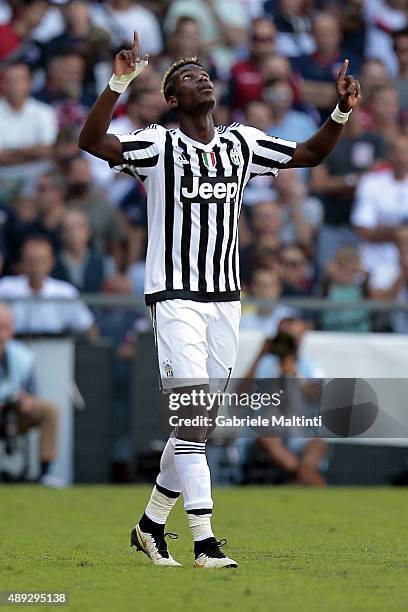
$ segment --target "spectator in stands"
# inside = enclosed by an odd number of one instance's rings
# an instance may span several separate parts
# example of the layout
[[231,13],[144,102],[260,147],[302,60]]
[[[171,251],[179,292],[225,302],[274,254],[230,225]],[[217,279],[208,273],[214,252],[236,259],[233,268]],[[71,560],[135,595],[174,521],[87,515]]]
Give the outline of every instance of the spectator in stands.
[[246,124],[261,130],[265,132],[270,128],[272,121],[272,115],[270,106],[266,102],[262,101],[252,101],[246,106],[245,113],[245,120]]
[[120,201],[118,212],[126,239],[129,246],[128,259],[129,264],[136,263],[144,259],[146,255],[147,239],[147,200],[145,191],[140,183],[135,183],[134,188]]
[[56,253],[60,246],[60,232],[62,219],[65,211],[65,204],[64,200],[65,188],[62,177],[52,169],[40,176],[37,182],[35,190],[31,197],[23,193],[16,198],[12,208],[8,210],[7,218],[4,225],[4,231],[7,248],[7,272],[18,272],[17,264],[20,260],[20,248],[28,236],[44,236],[50,240]]
[[305,8],[306,3],[302,0],[279,0],[276,2],[264,2],[264,10],[266,14],[271,16],[277,29],[277,51],[281,54],[288,57],[296,57],[313,53],[315,46],[314,40],[311,34],[311,22],[309,14]]
[[289,59],[283,56],[273,53],[263,59],[260,67],[260,71],[262,79],[263,89],[267,89],[269,85],[273,85],[277,82],[284,82],[289,83],[292,90],[292,108],[303,111],[307,109],[312,115],[316,116],[316,110],[303,104],[302,97],[302,79],[299,74],[293,71]]
[[366,110],[368,114],[367,119],[367,126],[373,131],[384,139],[390,146],[401,131],[400,122],[400,116],[399,97],[396,88],[392,85],[385,85],[373,89],[370,97],[367,101]]
[[162,39],[159,22],[153,12],[133,0],[108,0],[99,4],[93,3],[91,9],[92,20],[95,26],[102,28],[109,34],[112,45],[114,49],[122,48],[133,41],[133,32],[136,27],[140,37],[142,54],[148,53],[158,55],[162,49]]
[[[66,282],[51,278],[50,274],[54,264],[52,245],[46,238],[41,237],[27,238],[22,249],[22,267],[23,273],[17,276],[7,276],[0,279],[0,299],[10,301],[13,313],[16,332],[20,334],[56,334],[71,333],[84,334],[93,339],[96,334],[93,316],[87,306],[79,300],[79,293],[73,286]],[[59,301],[46,301],[54,298]]]
[[88,112],[95,100],[95,92],[91,86],[84,87],[84,82],[86,65],[83,58],[79,53],[72,51],[67,51],[64,55],[54,56],[50,61],[47,67],[47,80],[43,89],[35,94],[38,99],[48,104],[52,105],[57,115],[59,129],[64,131],[71,130],[77,135]]
[[297,170],[293,169],[290,169],[280,172],[273,185],[276,194],[275,197],[280,209],[280,238],[283,244],[289,244],[295,242],[300,243],[310,257],[314,252],[314,243],[319,231],[322,222],[323,212],[321,202],[315,197],[308,195],[306,186],[300,178]]
[[320,112],[323,120],[327,118],[336,102],[336,95],[332,85],[346,56],[350,61],[350,71],[354,74],[359,74],[361,66],[359,59],[349,53],[345,54],[342,48],[342,40],[339,20],[333,14],[321,12],[314,16],[312,24],[312,31],[316,47],[315,53],[292,59],[293,68],[300,73],[304,80],[303,87],[303,98],[305,103],[314,105]]
[[[319,396],[320,386],[318,380],[324,377],[323,370],[305,352],[302,341],[307,328],[304,322],[299,316],[294,315],[283,318],[280,322],[276,334],[266,339],[257,357],[245,377],[247,380],[280,378],[280,384],[284,385],[287,393],[296,404],[287,406],[291,413],[316,415],[316,401]],[[271,460],[286,473],[290,481],[301,485],[324,486],[325,480],[321,473],[321,467],[327,452],[327,445],[324,440],[310,437],[310,429],[305,433],[308,437],[299,437],[299,431],[293,432],[289,430],[279,437],[260,436],[257,442]]]
[[[259,175],[252,178],[244,190],[243,201],[245,206],[244,213],[246,208],[254,205],[261,201],[266,201],[273,200],[274,196],[273,183],[273,177],[265,175]],[[272,120],[269,106],[262,101],[254,101],[247,104],[245,111],[245,124],[255,127],[265,132],[269,129]],[[240,222],[240,231],[241,233],[243,215],[241,215]],[[242,246],[242,240],[243,236],[240,235],[240,243]]]
[[217,71],[215,65],[211,60],[211,56],[202,38],[202,26],[200,22],[192,16],[182,15],[178,19],[173,30],[169,34],[167,38],[167,53],[161,58],[159,66],[159,72],[164,73],[168,66],[182,57],[191,57],[198,56],[205,67],[213,82],[217,80]]
[[249,296],[267,302],[259,306],[254,309],[249,306],[244,308],[241,323],[241,330],[254,330],[261,331],[268,336],[272,337],[276,335],[280,321],[285,318],[291,316],[296,312],[293,308],[280,304],[278,301],[282,293],[282,285],[278,268],[272,269],[255,268],[252,272],[250,287]]
[[262,61],[260,65],[260,71],[264,87],[267,83],[273,83],[276,81],[289,81],[293,87],[293,81],[292,83],[293,75],[290,62],[287,58],[276,53],[272,53],[262,58]]
[[93,245],[99,252],[103,254],[112,252],[121,235],[117,216],[114,208],[102,193],[94,187],[88,159],[79,155],[68,162],[65,168],[65,176],[67,183],[67,197],[66,201],[68,207],[81,208],[86,214],[88,218],[92,229]]
[[57,137],[57,123],[55,113],[51,107],[30,97],[31,81],[29,68],[23,63],[9,65],[3,72],[2,83],[3,96],[0,100],[0,182],[21,181],[31,183],[48,167],[52,154],[52,147]]
[[14,325],[12,311],[6,304],[0,304],[0,420],[6,410],[11,409],[16,412],[18,432],[22,433],[32,428],[38,427],[40,431],[39,455],[40,463],[40,483],[47,485],[56,485],[55,479],[48,473],[57,453],[58,417],[58,409],[56,405],[40,397],[37,392],[34,368],[34,356],[29,348],[23,344],[14,340]]
[[38,214],[39,215],[38,222],[39,226],[37,232],[30,232],[44,235],[52,242],[55,253],[59,250],[61,242],[61,226],[65,211],[65,198],[66,188],[62,176],[55,170],[50,170],[39,177],[37,182],[35,195]]
[[251,207],[249,220],[250,232],[246,246],[240,247],[241,275],[245,284],[249,283],[257,253],[260,248],[273,246],[274,249],[278,249],[280,243],[281,215],[279,206],[272,200],[268,201],[261,201]]
[[[373,299],[386,300],[393,300],[405,305],[408,301],[408,225],[405,225],[395,230],[395,243],[398,249],[399,255],[399,272],[394,282],[388,288],[379,288],[371,290],[370,295]],[[408,314],[405,309],[400,311],[396,309],[391,315],[391,328],[394,332],[408,334]]]
[[345,49],[360,57],[364,57],[365,53],[366,37],[366,25],[364,17],[364,2],[361,0],[343,0],[330,6],[331,11],[334,11],[340,22],[343,35],[343,44]]
[[[306,350],[303,342],[306,332],[310,329],[304,320],[297,314],[282,319],[276,332],[290,335],[294,341],[296,349],[296,363],[291,366],[296,368],[295,375],[308,379],[320,379],[324,377],[324,372],[320,364],[316,363]],[[249,377],[270,378],[279,376],[279,362],[278,355],[270,350],[272,337],[269,337],[265,342],[252,369],[254,376]]]
[[91,235],[91,231],[88,219],[86,215],[82,210],[71,209],[66,212],[63,219],[61,235],[62,241],[62,248],[59,253],[52,274],[54,278],[68,282],[72,285],[80,292],[88,293],[100,291],[104,280],[104,264],[103,257],[97,252],[89,246]]
[[117,134],[129,132],[138,129],[142,129],[153,123],[157,123],[163,111],[163,103],[162,96],[147,89],[141,89],[137,87],[131,88],[126,102],[125,113],[112,121],[109,130],[112,133]]
[[322,164],[312,169],[310,187],[312,192],[321,198],[324,211],[324,222],[319,234],[318,255],[318,261],[321,272],[334,257],[339,248],[343,246],[352,246],[357,244],[358,239],[351,225],[350,217],[353,204],[355,190],[362,175],[372,170],[386,158],[386,145],[384,139],[379,135],[365,129],[361,109],[355,109],[345,127],[343,136],[334,150]]
[[15,198],[12,208],[7,209],[6,219],[4,225],[4,235],[6,243],[7,258],[5,270],[5,273],[18,273],[18,267],[20,260],[20,253],[22,244],[28,236],[39,234],[38,213],[35,197],[27,195],[23,192]]
[[300,244],[293,243],[283,247],[281,251],[282,275],[283,282],[282,295],[293,297],[311,296],[313,288],[313,277],[311,268],[305,255],[304,250]]
[[273,53],[275,49],[276,29],[272,21],[264,18],[258,18],[253,20],[249,34],[250,40],[249,57],[240,61],[232,67],[231,74],[226,102],[232,111],[238,109],[243,110],[249,102],[261,99],[262,89],[263,84],[262,81],[261,68],[263,61]]
[[[389,299],[396,300],[400,303],[406,305],[408,301],[408,252],[401,253],[400,266],[400,274],[396,282],[385,292],[381,292],[380,299]],[[392,314],[392,329],[395,333],[408,334],[408,316],[406,310],[397,311]]]
[[397,73],[397,60],[394,53],[392,36],[393,32],[404,28],[408,25],[406,0],[372,0],[364,3],[364,14],[367,26],[367,36],[365,54],[367,58],[378,58],[384,63],[390,76],[394,77]]
[[399,96],[399,104],[401,111],[408,111],[408,27],[394,33],[394,49],[398,63],[398,72],[396,78],[393,82]]
[[275,201],[266,201],[264,202],[259,202],[252,207],[250,220],[251,224],[251,229],[253,233],[255,242],[265,235],[272,236],[279,240],[281,225],[281,213],[279,207]]
[[370,172],[361,179],[356,193],[355,204],[351,219],[362,241],[361,254],[364,267],[370,274],[370,289],[387,289],[394,283],[399,273],[399,256],[396,240],[398,228],[408,224],[408,137],[401,135],[396,138],[391,147],[389,156],[391,167],[380,172]]
[[373,58],[365,61],[362,66],[361,79],[361,87],[364,92],[364,96],[360,109],[363,114],[363,120],[365,128],[370,129],[375,129],[371,116],[370,103],[373,94],[378,89],[391,86],[391,81],[384,64],[380,59]]
[[232,65],[235,55],[236,49],[245,44],[246,40],[247,14],[244,4],[235,0],[196,0],[192,2],[188,0],[173,0],[170,4],[163,26],[166,33],[174,31],[178,19],[182,16],[194,17],[202,26],[202,38],[207,48],[211,49],[212,56],[218,68],[225,74]]
[[68,52],[74,52],[80,54],[85,62],[85,72],[84,79],[87,86],[94,86],[95,82],[95,69],[98,63],[102,61],[111,61],[109,50],[110,46],[109,34],[103,29],[95,26],[91,23],[90,3],[80,0],[71,0],[65,4],[61,8],[65,24],[65,30],[57,36],[50,39],[45,46],[44,51],[45,63],[54,58],[65,55]]
[[384,64],[380,59],[373,58],[365,61],[362,66],[361,73],[361,86],[365,93],[363,103],[364,105],[366,100],[370,99],[372,92],[379,87],[390,85],[390,78]]
[[0,62],[4,63],[19,62],[27,64],[31,67],[38,65],[41,57],[41,50],[39,45],[33,38],[33,31],[39,25],[46,13],[48,8],[48,2],[45,0],[27,0],[23,3],[19,3],[19,6],[13,11],[10,22],[5,24],[0,24]]
[[271,111],[272,119],[271,125],[269,126],[268,133],[272,135],[290,140],[300,141],[307,140],[316,130],[316,124],[307,114],[292,109],[293,105],[293,90],[288,80],[276,80],[265,84],[262,94],[263,100],[268,104]]
[[364,269],[357,248],[351,247],[342,247],[337,252],[333,261],[327,266],[325,277],[322,284],[323,296],[333,301],[350,302],[350,308],[344,307],[340,309],[327,309],[322,313],[321,326],[322,330],[350,332],[366,332],[371,331],[371,321],[369,312],[363,308],[358,308],[352,303],[369,297],[369,275]]

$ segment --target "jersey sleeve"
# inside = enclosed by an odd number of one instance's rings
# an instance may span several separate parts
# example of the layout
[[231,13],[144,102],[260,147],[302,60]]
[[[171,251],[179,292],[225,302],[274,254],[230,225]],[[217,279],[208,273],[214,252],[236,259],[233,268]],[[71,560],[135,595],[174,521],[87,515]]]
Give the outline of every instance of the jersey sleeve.
[[284,169],[292,159],[297,146],[296,142],[282,139],[277,137],[271,136],[256,128],[246,126],[242,126],[242,133],[251,152],[249,171],[250,171],[249,179],[259,175],[268,175],[277,176],[279,169]]
[[122,149],[123,163],[112,167],[115,172],[122,172],[139,179],[143,182],[150,174],[158,164],[160,154],[163,150],[166,130],[162,127],[156,124],[152,124],[146,128],[137,130],[130,133],[115,135],[121,141]]

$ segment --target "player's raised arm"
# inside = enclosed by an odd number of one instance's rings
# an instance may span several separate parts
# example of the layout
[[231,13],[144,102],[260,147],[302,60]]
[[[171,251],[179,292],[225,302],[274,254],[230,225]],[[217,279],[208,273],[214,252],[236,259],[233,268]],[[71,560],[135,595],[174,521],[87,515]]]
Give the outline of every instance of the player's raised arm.
[[88,152],[115,165],[122,163],[122,150],[120,140],[115,136],[107,133],[111,121],[114,108],[120,94],[124,92],[128,86],[146,67],[148,63],[148,54],[141,60],[139,54],[139,43],[138,34],[135,30],[132,50],[121,50],[115,57],[114,66],[114,72],[107,87],[101,94],[90,111],[79,136],[79,147]]
[[315,166],[321,163],[329,154],[335,146],[339,139],[343,128],[351,112],[361,98],[360,83],[352,76],[347,74],[349,61],[346,59],[341,68],[336,83],[336,88],[338,99],[338,103],[332,114],[315,134],[309,139],[303,143],[299,143],[292,159],[287,165],[287,167],[306,167]]

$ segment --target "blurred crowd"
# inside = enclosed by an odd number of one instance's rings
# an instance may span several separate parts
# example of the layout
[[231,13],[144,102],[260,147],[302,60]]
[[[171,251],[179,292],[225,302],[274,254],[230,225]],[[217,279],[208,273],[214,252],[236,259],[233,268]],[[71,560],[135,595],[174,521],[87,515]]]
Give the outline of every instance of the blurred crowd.
[[[114,174],[106,163],[78,151],[78,134],[89,110],[111,75],[113,57],[121,48],[131,46],[134,28],[139,32],[142,53],[151,53],[150,65],[118,103],[110,129],[114,133],[128,132],[155,123],[175,125],[160,93],[161,74],[176,58],[199,55],[216,85],[219,102],[214,114],[217,125],[240,121],[280,137],[298,141],[307,140],[337,104],[334,82],[343,59],[350,59],[350,72],[361,80],[363,95],[361,106],[353,112],[338,146],[324,163],[310,171],[284,170],[274,182],[270,177],[255,177],[246,188],[240,226],[242,283],[245,295],[263,300],[261,308],[251,304],[244,309],[242,325],[247,329],[261,329],[274,337],[281,319],[295,314],[278,300],[287,297],[326,297],[329,306],[319,316],[303,307],[300,314],[318,330],[408,332],[408,317],[402,312],[385,319],[351,303],[361,299],[393,299],[405,302],[408,296],[408,0],[154,0],[142,2],[131,0],[84,1],[80,0],[0,0],[0,300],[38,296],[76,299],[79,293],[112,293],[143,296],[144,259],[146,248],[146,198],[143,186],[128,177]],[[23,304],[14,313],[16,332],[63,332],[96,333],[95,319],[81,302],[75,316],[61,304],[42,313]],[[330,300],[350,302],[350,308],[329,308]]]

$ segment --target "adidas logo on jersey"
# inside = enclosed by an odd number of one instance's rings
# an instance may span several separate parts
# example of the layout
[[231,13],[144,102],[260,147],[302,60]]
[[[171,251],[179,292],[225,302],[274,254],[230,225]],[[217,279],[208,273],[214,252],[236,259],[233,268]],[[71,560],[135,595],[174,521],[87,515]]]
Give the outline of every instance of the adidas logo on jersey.
[[238,182],[236,177],[225,177],[221,181],[219,177],[195,177],[182,177],[181,182],[181,198],[183,202],[190,203],[193,201],[199,203],[207,203],[212,202],[228,204],[235,200],[238,192]]
[[183,148],[175,145],[174,149],[176,154],[175,159],[176,163],[177,163],[182,165],[190,163],[186,157],[185,152]]
[[185,156],[184,153],[181,153],[176,156],[176,163],[184,165],[184,164],[188,164],[189,162]]

